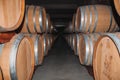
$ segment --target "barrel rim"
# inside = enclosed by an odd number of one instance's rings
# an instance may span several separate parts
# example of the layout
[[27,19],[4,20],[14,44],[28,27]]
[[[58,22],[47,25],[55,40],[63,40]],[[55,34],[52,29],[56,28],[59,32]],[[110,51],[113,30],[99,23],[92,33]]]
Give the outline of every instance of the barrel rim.
[[[83,65],[87,64],[88,60],[87,58],[89,54],[89,50],[90,51],[88,46],[90,45],[88,45],[89,37],[85,34],[82,35],[82,36],[85,43],[84,43],[86,47],[85,48],[85,53],[80,53],[79,58],[82,65]],[[81,57],[83,57],[80,55],[85,54],[84,58],[84,62]]]
[[25,0],[20,0],[21,2],[21,13],[16,24],[11,27],[8,28],[0,27],[0,32],[11,31],[17,29],[20,25],[21,24],[24,17],[25,7]]
[[[20,43],[24,37],[24,35],[23,34],[19,34],[14,37],[15,39],[13,44],[12,42],[12,47],[10,53],[10,65],[9,63],[10,69],[10,74],[11,80],[17,80],[19,78],[17,78],[16,65],[16,59],[17,53],[16,55],[17,51],[17,47],[18,48]],[[11,41],[12,41],[12,40],[11,39]]]
[[[27,37],[22,33],[15,35],[11,40],[10,42],[12,42],[12,48],[10,50],[9,62],[10,72],[10,76],[11,80],[18,80],[17,77],[18,79],[16,68],[17,65],[16,64],[17,53],[18,51],[17,50],[22,40],[25,38],[30,41],[28,42],[31,44],[33,44],[32,39],[31,41],[30,37]],[[32,58],[31,63],[31,69],[29,75],[27,76],[28,80],[29,78],[30,80],[33,73],[35,61],[34,63],[34,55],[32,53],[33,51],[34,53],[33,46],[29,46],[33,48],[31,48],[31,60]]]

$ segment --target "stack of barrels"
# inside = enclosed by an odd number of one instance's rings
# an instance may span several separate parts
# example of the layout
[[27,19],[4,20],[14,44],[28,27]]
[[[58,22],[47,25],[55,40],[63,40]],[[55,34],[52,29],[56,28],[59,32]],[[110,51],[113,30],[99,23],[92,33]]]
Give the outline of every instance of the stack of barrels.
[[25,17],[23,21],[22,27],[21,28],[20,33],[24,33],[24,35],[31,38],[34,44],[34,49],[35,61],[35,65],[41,65],[42,61],[43,61],[43,57],[47,55],[47,54],[50,49],[53,42],[53,35],[49,33],[51,33],[53,28],[51,23],[50,16],[49,14],[46,14],[46,12],[45,8],[40,6],[26,5],[25,12]]
[[[113,12],[111,7],[107,5],[89,5],[85,6],[82,6],[78,8],[76,14],[75,13],[72,22],[69,27],[66,28],[65,31],[73,34],[66,34],[65,37],[68,43],[71,47],[71,48],[74,52],[79,58],[80,63],[86,67],[86,66],[91,68],[93,72],[93,76],[95,79],[96,80],[120,80],[120,75],[119,77],[120,71],[120,56],[120,39],[119,26],[114,18]],[[118,13],[119,15],[120,5],[120,0],[114,0]]]
[[25,13],[25,17],[22,28],[20,32],[25,33],[51,33],[52,29],[53,29],[51,23],[49,14],[46,14],[46,12],[45,8],[40,6],[26,5],[26,6],[25,10],[26,8]]
[[[0,3],[0,26],[0,80],[31,80],[34,70],[35,66],[42,65],[42,63],[45,55],[46,56],[52,45],[54,40],[54,36],[51,34],[52,32],[53,27],[51,23],[49,14],[46,14],[46,11],[44,7],[36,6],[31,5],[33,6],[26,5],[25,7],[25,0],[11,0],[9,1],[5,0],[1,0]],[[17,32],[19,29],[19,33]]]

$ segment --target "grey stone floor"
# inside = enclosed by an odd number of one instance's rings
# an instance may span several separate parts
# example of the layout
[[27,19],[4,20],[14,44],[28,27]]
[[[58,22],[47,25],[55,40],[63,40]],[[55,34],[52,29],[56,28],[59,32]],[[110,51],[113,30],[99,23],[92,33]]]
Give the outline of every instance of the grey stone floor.
[[73,52],[65,41],[62,37],[59,37],[55,42],[55,43],[52,48],[49,52],[49,55],[46,56],[44,60],[43,65],[38,67],[35,71],[33,76],[33,80],[93,80],[93,79],[88,73],[86,69],[86,68],[81,65],[80,66],[79,60],[77,56],[75,56]]

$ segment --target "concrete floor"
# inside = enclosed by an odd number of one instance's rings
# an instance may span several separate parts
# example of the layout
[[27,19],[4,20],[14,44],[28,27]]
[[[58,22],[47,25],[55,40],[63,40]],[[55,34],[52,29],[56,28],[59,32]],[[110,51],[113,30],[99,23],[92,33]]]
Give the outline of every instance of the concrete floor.
[[59,37],[55,42],[54,46],[52,48],[49,52],[49,55],[45,57],[44,61],[42,66],[40,66],[36,69],[34,74],[33,76],[33,80],[93,80],[93,79],[88,73],[88,72],[84,66],[80,65],[79,60],[77,56],[75,56],[73,52],[65,41],[62,37]]

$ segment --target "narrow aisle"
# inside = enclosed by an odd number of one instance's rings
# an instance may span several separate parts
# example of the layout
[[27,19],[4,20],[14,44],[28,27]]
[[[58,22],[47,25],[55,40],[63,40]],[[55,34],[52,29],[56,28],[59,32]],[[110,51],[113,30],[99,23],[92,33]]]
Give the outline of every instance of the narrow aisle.
[[63,37],[59,37],[56,41],[54,46],[53,47],[49,52],[48,56],[46,56],[44,60],[43,65],[38,67],[35,72],[33,76],[33,80],[93,80],[93,79],[88,73],[85,67],[84,67],[80,65],[78,57],[73,54],[73,52],[68,45]]

